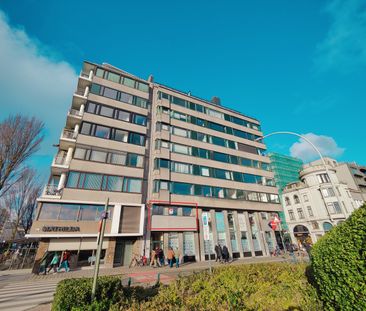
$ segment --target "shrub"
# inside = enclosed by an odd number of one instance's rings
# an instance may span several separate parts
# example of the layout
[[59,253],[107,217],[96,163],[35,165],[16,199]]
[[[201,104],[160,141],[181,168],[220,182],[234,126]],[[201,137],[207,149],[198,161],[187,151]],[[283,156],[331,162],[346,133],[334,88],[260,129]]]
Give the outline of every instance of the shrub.
[[312,257],[311,261],[311,265],[316,283],[318,287],[321,299],[323,300],[326,308],[330,310],[366,310],[366,204],[357,210],[343,223],[335,227],[317,242],[314,246],[311,252]]
[[272,263],[274,264],[262,264],[231,266],[214,269],[212,274],[205,272],[186,277],[180,278],[168,286],[161,287],[158,294],[148,301],[141,303],[133,302],[127,310],[157,310],[161,311],[168,310],[269,310],[273,311],[280,310],[321,310],[322,306],[315,289],[309,284],[305,275],[306,264],[296,264]]
[[109,310],[110,306],[120,302],[122,298],[122,285],[119,277],[99,277],[98,281],[95,301],[91,305],[92,278],[71,279],[67,279],[60,282],[57,287],[52,306],[52,311],[86,310],[95,311],[105,311]]

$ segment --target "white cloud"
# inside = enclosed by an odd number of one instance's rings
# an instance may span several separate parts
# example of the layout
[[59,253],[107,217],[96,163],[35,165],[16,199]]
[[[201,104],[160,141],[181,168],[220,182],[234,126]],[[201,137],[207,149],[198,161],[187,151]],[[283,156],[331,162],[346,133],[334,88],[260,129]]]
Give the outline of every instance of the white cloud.
[[342,71],[350,71],[360,66],[366,65],[366,4],[364,0],[333,0],[328,3],[325,11],[329,16],[331,20],[331,24],[325,40],[318,45],[315,62],[318,69],[322,71],[330,69],[336,69]]
[[[301,134],[317,147],[323,156],[336,157],[342,155],[345,149],[338,146],[334,139],[332,137],[321,135],[317,135],[313,133]],[[294,143],[290,148],[290,152],[291,156],[299,158],[306,162],[319,158],[319,156],[308,142],[301,138],[300,137],[299,141]]]
[[46,138],[39,153],[41,155],[48,155],[52,156],[55,152],[55,148],[52,149],[52,144],[57,143],[62,128],[65,124],[65,118],[67,110],[70,106],[73,92],[76,87],[77,76],[74,69],[67,62],[57,60],[48,47],[44,46],[36,39],[30,38],[25,31],[19,27],[14,27],[10,26],[7,18],[1,10],[0,13],[0,120],[10,114],[21,113],[25,115],[35,116],[44,121],[46,129]]

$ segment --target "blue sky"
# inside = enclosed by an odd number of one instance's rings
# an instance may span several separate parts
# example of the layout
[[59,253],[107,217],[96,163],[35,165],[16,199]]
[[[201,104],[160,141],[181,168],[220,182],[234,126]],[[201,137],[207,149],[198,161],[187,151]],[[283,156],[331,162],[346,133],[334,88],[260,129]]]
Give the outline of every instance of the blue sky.
[[[307,135],[324,153],[342,161],[356,161],[365,165],[365,132],[364,128],[366,89],[366,0],[294,1],[119,1],[71,1],[31,0],[17,1],[3,0],[0,4],[0,92],[1,119],[12,113],[33,114],[46,121],[46,138],[40,151],[31,161],[42,172],[46,172],[56,151],[52,144],[57,143],[76,84],[76,77],[84,60],[109,63],[144,78],[152,73],[157,81],[204,98],[220,96],[222,104],[259,119],[265,134],[275,131],[285,130]],[[307,144],[292,137],[274,136],[266,140],[269,150],[302,157],[306,162],[315,156]]]

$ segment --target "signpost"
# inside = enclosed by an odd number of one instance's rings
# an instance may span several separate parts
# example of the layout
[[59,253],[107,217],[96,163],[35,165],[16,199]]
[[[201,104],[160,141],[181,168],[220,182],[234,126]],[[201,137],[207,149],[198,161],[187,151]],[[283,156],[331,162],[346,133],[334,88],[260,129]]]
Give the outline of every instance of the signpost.
[[98,276],[99,272],[100,260],[101,255],[105,229],[106,223],[107,218],[108,220],[108,212],[109,198],[107,198],[104,210],[101,216],[101,219],[99,223],[99,227],[97,241],[97,249],[95,265],[93,281],[91,300],[91,302],[94,300],[96,291],[97,281]]
[[208,212],[203,212],[202,215],[203,233],[204,237],[204,241],[208,241],[208,245],[209,261],[209,269],[210,273],[212,273],[211,260],[211,244],[209,228],[209,221],[210,221]]

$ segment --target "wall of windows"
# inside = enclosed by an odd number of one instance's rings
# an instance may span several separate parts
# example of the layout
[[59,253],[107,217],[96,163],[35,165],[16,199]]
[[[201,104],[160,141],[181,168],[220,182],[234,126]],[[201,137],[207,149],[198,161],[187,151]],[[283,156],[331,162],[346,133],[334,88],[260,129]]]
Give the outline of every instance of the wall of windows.
[[123,121],[143,126],[146,126],[147,122],[147,117],[142,115],[126,111],[112,107],[93,102],[88,102],[86,108],[86,112],[98,115]]
[[188,155],[220,162],[233,164],[248,167],[252,167],[265,170],[270,170],[270,166],[268,163],[262,162],[255,160],[250,159],[213,151],[201,148],[188,146],[174,143],[168,141],[160,140],[156,140],[155,149],[165,148],[170,149],[170,151],[175,153]]
[[105,139],[108,139],[117,141],[127,143],[143,146],[145,145],[145,135],[139,134],[140,133],[129,132],[121,129],[113,128],[102,125],[94,124],[87,122],[82,123],[80,134],[87,135]]
[[219,118],[233,123],[260,131],[260,125],[237,117],[220,112],[211,108],[206,107],[202,105],[190,102],[175,96],[170,95],[159,91],[159,99],[167,99],[171,103],[193,110],[199,112],[204,113],[213,117]]
[[186,195],[191,195],[208,197],[224,199],[231,199],[247,201],[253,201],[269,203],[280,203],[279,198],[277,194],[273,194],[257,192],[235,189],[202,185],[185,183],[177,182],[173,182],[162,180],[154,180],[154,192],[158,192],[161,190],[168,190],[171,194]]
[[96,76],[102,78],[106,79],[113,82],[122,84],[129,87],[134,88],[147,93],[149,92],[149,85],[144,83],[116,73],[105,70],[101,68],[97,68],[96,72]]
[[249,145],[244,144],[229,140],[219,137],[210,135],[203,133],[174,126],[161,122],[157,122],[156,127],[157,131],[165,130],[169,131],[174,135],[187,138],[198,141],[228,148],[255,154],[264,155],[265,150]]
[[66,187],[69,188],[83,189],[94,190],[107,191],[120,192],[141,193],[142,185],[142,179],[127,177],[109,175],[92,173],[86,173],[73,171],[69,171]]
[[238,182],[259,184],[264,185],[271,186],[275,186],[273,179],[258,175],[251,174],[225,170],[217,168],[187,163],[171,161],[166,159],[156,158],[154,161],[154,169],[166,168],[173,172],[193,175],[213,178],[229,180]]
[[209,121],[186,114],[181,113],[173,110],[169,110],[168,108],[164,107],[159,107],[162,112],[165,113],[170,114],[171,117],[178,120],[190,123],[196,125],[204,127],[217,131],[238,137],[239,137],[253,141],[262,137],[260,136],[233,128]]
[[[104,205],[77,204],[57,203],[43,203],[38,217],[39,220],[58,220],[81,221],[99,221],[102,214],[104,210]],[[109,219],[111,219],[113,214],[113,206],[109,206]]]
[[123,92],[110,88],[94,83],[93,82],[90,89],[90,93],[105,97],[115,100],[123,102],[129,104],[144,108],[147,108],[148,104],[148,100],[140,97]]
[[87,148],[77,147],[74,153],[74,158],[82,160],[99,162],[104,163],[134,167],[143,167],[143,156],[138,154],[122,152],[110,152],[106,151]]

